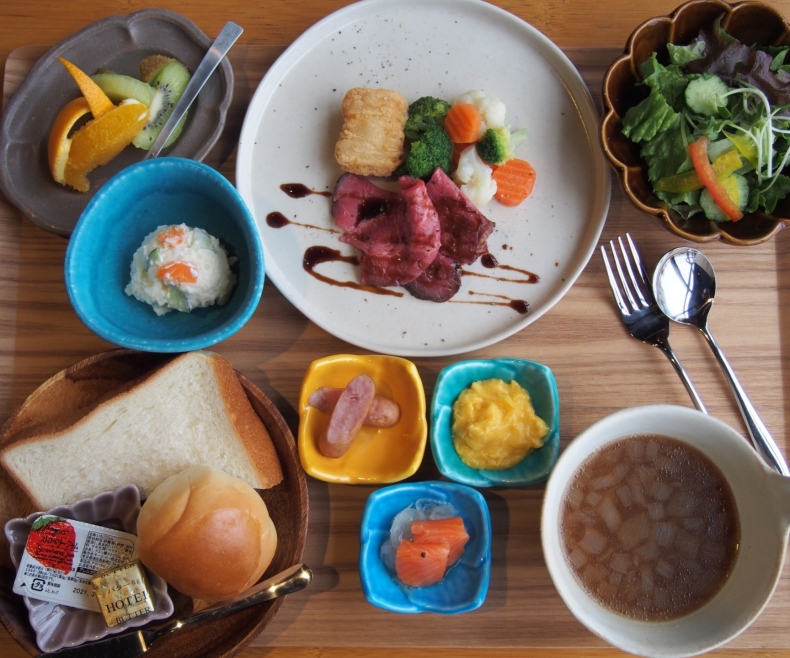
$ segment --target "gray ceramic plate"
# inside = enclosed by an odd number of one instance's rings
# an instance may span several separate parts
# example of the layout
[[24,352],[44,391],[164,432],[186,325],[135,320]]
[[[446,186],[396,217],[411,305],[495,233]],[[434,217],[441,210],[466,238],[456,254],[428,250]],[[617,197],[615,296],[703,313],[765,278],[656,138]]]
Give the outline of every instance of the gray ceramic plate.
[[[0,190],[34,223],[45,230],[69,237],[81,213],[97,189],[116,172],[144,158],[145,152],[130,146],[111,162],[89,174],[92,190],[84,194],[58,184],[51,178],[47,158],[47,141],[51,126],[58,112],[70,100],[79,96],[79,90],[57,58],[64,57],[90,74],[102,67],[139,78],[138,63],[148,55],[159,53],[179,59],[193,72],[212,42],[192,21],[176,13],[160,9],[147,9],[132,14],[110,17],[92,24],[53,47],[36,63],[5,109],[0,126]],[[226,57],[200,93],[192,107],[185,127],[178,141],[162,154],[200,160],[204,158],[221,134],[233,91],[233,71]]]

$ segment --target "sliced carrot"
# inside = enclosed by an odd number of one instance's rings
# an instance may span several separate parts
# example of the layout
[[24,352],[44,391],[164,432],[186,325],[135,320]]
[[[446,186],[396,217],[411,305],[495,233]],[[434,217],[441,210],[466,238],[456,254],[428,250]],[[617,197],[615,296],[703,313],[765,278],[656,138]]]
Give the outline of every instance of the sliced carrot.
[[532,191],[536,178],[536,172],[528,162],[513,157],[495,169],[492,176],[497,185],[497,190],[494,196],[502,205],[513,206],[518,205],[527,198]]
[[184,243],[186,236],[185,230],[181,227],[177,225],[173,225],[157,235],[158,242],[164,246],[172,246],[170,247],[178,246]]
[[444,121],[445,129],[451,141],[457,144],[467,144],[477,142],[480,136],[480,130],[482,123],[482,117],[476,106],[469,104],[458,104],[452,106],[446,115]]
[[157,278],[161,279],[167,282],[190,283],[195,283],[197,280],[197,272],[195,267],[191,264],[179,261],[174,261],[165,264],[160,267],[156,274]]

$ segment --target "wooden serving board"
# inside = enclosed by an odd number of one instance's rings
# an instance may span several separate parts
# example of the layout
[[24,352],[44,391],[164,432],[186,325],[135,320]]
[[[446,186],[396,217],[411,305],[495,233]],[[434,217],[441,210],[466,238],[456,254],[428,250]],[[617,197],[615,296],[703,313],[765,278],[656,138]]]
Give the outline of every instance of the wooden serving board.
[[[310,513],[305,561],[316,575],[308,591],[290,597],[253,646],[287,648],[319,647],[334,655],[368,655],[366,650],[484,648],[514,656],[529,648],[599,648],[605,645],[574,619],[556,593],[544,563],[540,541],[540,515],[544,486],[484,490],[491,513],[493,533],[491,586],[481,609],[460,616],[400,615],[378,609],[365,601],[358,576],[359,524],[365,502],[374,487],[333,485],[309,479]],[[598,252],[568,294],[539,321],[497,345],[457,357],[414,359],[430,397],[438,372],[449,363],[466,358],[519,357],[546,363],[555,373],[561,400],[561,435],[563,447],[593,421],[624,407],[658,402],[691,406],[683,387],[663,354],[629,337],[617,314]],[[72,311],[63,286],[62,264],[67,241],[38,229],[6,202],[0,202],[0,416],[4,419],[45,379],[79,359],[112,347],[88,332]],[[711,243],[702,247],[718,271],[718,294],[710,324],[743,385],[785,454],[789,445],[785,390],[790,386],[790,231],[768,243],[744,249]],[[361,350],[331,336],[307,320],[268,282],[257,313],[239,333],[215,348],[266,393],[296,434],[298,397],[303,373],[311,361],[327,355]],[[235,148],[245,110],[256,85],[282,48],[238,45],[231,54],[237,83],[225,133],[206,161],[234,180]],[[701,336],[690,328],[672,327],[672,342],[711,413],[745,434],[745,429],[723,377]],[[615,184],[602,242],[629,231],[640,245],[650,269],[664,252],[679,244],[676,238],[632,207]],[[770,604],[750,629],[727,646],[745,651],[790,648],[790,572],[786,567]],[[618,51],[610,49],[568,49],[567,54],[578,67],[598,101],[603,73]],[[7,98],[44,48],[29,47],[15,51],[7,60],[4,91]],[[429,451],[415,479],[439,477]]]

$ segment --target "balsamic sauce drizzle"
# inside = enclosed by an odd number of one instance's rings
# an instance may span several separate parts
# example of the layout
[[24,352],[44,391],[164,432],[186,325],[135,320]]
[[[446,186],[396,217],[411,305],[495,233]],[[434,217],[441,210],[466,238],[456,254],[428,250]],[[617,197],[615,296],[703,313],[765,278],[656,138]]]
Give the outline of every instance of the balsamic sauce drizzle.
[[308,228],[325,231],[336,234],[340,234],[341,230],[298,222],[289,219],[280,212],[275,211],[270,213],[266,217],[266,222],[268,226],[278,229],[291,224]]
[[303,198],[312,194],[327,197],[332,197],[332,191],[319,191],[313,190],[300,183],[287,183],[280,185],[280,189],[292,198],[297,198],[295,199]]
[[507,301],[480,301],[460,300],[452,299],[447,301],[450,303],[483,305],[490,306],[502,306],[509,307],[520,314],[525,314],[529,312],[530,308],[529,303],[524,300],[516,300],[503,295],[491,293],[482,293],[469,290],[468,295],[476,295],[493,297],[505,300]]
[[385,288],[365,285],[350,281],[339,281],[316,272],[315,268],[320,264],[326,262],[344,262],[356,266],[360,264],[357,256],[344,256],[337,250],[322,246],[313,246],[306,249],[303,259],[303,268],[312,276],[318,280],[333,286],[350,288],[381,295],[403,297],[404,293]]

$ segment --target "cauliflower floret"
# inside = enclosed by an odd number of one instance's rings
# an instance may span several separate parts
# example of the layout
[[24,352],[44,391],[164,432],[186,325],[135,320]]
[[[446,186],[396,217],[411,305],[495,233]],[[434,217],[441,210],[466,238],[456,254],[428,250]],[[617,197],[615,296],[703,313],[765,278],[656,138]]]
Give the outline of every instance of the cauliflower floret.
[[497,184],[492,178],[492,170],[478,155],[475,146],[471,145],[462,152],[459,158],[458,165],[453,175],[454,180],[462,192],[476,207],[481,208],[487,204],[493,197],[497,189]]
[[484,133],[487,128],[492,128],[497,129],[505,126],[506,106],[502,101],[479,90],[471,90],[454,99],[453,104],[470,104],[475,106],[482,115],[484,124],[481,128],[480,137]]

